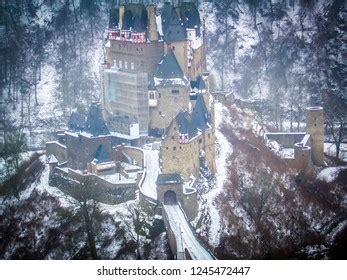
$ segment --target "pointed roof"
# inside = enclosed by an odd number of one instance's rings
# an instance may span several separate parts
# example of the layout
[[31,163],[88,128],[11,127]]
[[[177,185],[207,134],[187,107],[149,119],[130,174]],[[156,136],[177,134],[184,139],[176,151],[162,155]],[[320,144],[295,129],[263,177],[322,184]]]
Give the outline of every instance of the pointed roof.
[[176,120],[178,124],[179,128],[179,134],[188,134],[190,139],[198,135],[199,131],[204,131],[210,128],[209,122],[211,117],[208,111],[203,98],[201,94],[198,94],[195,106],[194,105],[193,111],[191,115],[186,112],[181,112],[176,116]]
[[68,123],[68,129],[75,132],[82,131],[84,130],[86,123],[86,116],[78,113],[77,112],[73,112],[70,117]]
[[197,9],[195,4],[191,2],[182,2],[180,8],[180,16],[185,28],[196,29],[197,31],[197,36],[200,36],[200,25],[201,27],[200,15],[198,9]]
[[193,109],[191,120],[192,126],[198,129],[203,131],[209,128],[210,115],[208,111],[205,103],[203,98],[201,94],[198,94],[197,97],[196,103]]
[[195,81],[191,81],[191,88],[193,89],[202,90],[206,89],[206,85],[204,81],[200,75],[196,78],[196,80]]
[[94,158],[97,162],[98,163],[108,162],[112,161],[112,159],[108,152],[103,144],[100,144],[98,148],[95,153]]
[[175,55],[171,49],[169,49],[167,53],[159,64],[155,74],[154,76],[157,78],[162,79],[174,79],[179,78],[183,79],[184,75],[182,70],[177,60]]
[[162,15],[163,26],[164,40],[167,42],[181,41],[185,41],[187,37],[186,30],[183,24],[180,20],[175,9],[171,8],[169,19],[163,19]]
[[100,107],[100,103],[93,103],[90,107],[86,122],[85,129],[85,131],[93,135],[94,136],[105,135],[109,135],[110,133],[103,118]]

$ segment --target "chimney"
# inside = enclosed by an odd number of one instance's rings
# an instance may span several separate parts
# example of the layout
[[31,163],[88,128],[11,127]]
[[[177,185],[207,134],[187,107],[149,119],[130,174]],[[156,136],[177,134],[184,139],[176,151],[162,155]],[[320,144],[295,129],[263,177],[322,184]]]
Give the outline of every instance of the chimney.
[[120,5],[119,8],[119,23],[118,25],[120,30],[122,30],[122,24],[124,16],[125,8],[125,6],[124,5]]
[[155,6],[153,5],[148,5],[146,9],[147,9],[148,19],[148,37],[150,41],[158,41],[158,34],[156,20],[156,15]]

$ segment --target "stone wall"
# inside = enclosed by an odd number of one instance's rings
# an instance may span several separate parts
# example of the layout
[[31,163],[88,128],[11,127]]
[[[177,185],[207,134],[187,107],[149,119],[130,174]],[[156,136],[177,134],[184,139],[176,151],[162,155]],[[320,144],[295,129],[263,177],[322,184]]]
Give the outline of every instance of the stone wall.
[[200,74],[200,76],[204,73],[205,67],[205,61],[204,46],[201,46],[201,47],[195,50],[193,50],[193,57],[191,66],[189,69],[189,75],[188,75],[191,80],[195,80]]
[[[164,54],[164,49],[163,42],[139,43],[135,44],[130,42],[124,41],[110,41],[111,47],[106,49],[106,56],[107,62],[109,66],[113,66],[115,60],[118,67],[121,60],[124,68],[124,62],[127,62],[128,66],[127,70],[139,73],[142,72],[149,74],[154,73],[158,64],[162,58]],[[134,70],[131,70],[131,66],[132,62],[134,65]]]
[[112,204],[117,204],[122,203],[129,200],[134,200],[136,197],[137,184],[113,184],[104,180],[103,179],[92,174],[84,175],[77,173],[70,169],[67,175],[60,171],[55,170],[55,172],[50,174],[50,179],[49,184],[56,187],[70,195],[75,198],[79,197],[83,185],[89,186],[92,188],[87,191],[91,191],[96,200],[103,203]]
[[177,60],[182,70],[187,77],[190,78],[189,75],[188,65],[187,58],[187,41],[175,41],[177,42],[165,43],[165,54],[169,51],[167,50],[171,48],[174,53]]
[[60,143],[56,141],[52,141],[50,142],[46,142],[46,156],[47,158],[52,155],[54,155],[60,164],[61,163],[66,162],[68,158],[67,154],[67,150],[66,146],[65,146]]
[[198,177],[199,173],[199,155],[200,151],[199,146],[199,142],[203,137],[201,136],[197,137],[195,141],[191,141],[190,143],[182,144],[179,143],[179,138],[178,125],[175,119],[170,128],[165,139],[163,140],[160,152],[161,157],[162,161],[162,173],[177,173],[181,174],[184,180],[188,181],[191,174]]
[[197,217],[199,208],[197,198],[197,193],[196,189],[192,189],[188,188],[190,189],[186,189],[183,195],[183,201],[182,206],[185,212],[188,219],[191,220],[195,219]]
[[283,148],[293,148],[295,143],[300,143],[306,134],[305,132],[298,132],[296,133],[265,133],[265,138],[266,136],[268,140],[275,141],[280,144]]
[[178,125],[175,119],[170,127],[166,137],[163,141],[161,146],[162,172],[165,173],[178,173],[182,175],[185,181],[188,181],[191,174],[197,177],[199,176],[200,160],[200,153],[203,149],[205,153],[206,162],[213,175],[216,171],[215,158],[215,136],[213,128],[206,130],[203,135],[198,136],[193,140],[188,143],[180,144],[179,141]]
[[142,150],[138,148],[125,146],[122,146],[121,148],[124,153],[126,153],[131,159],[136,161],[137,165],[143,168],[144,166],[144,154]]
[[307,131],[311,136],[312,158],[313,163],[318,166],[324,165],[324,115],[322,107],[310,107],[306,109],[306,127]]
[[94,158],[98,148],[102,143],[108,154],[112,155],[111,144],[112,136],[94,137],[88,137],[80,135],[73,133],[66,133],[67,153],[68,167],[74,169],[79,170],[83,170],[87,169],[87,163],[91,162]]
[[[178,114],[180,110],[188,108],[189,104],[189,98],[190,86],[160,87],[158,86],[156,94],[157,98],[157,107],[150,108],[150,118],[149,125],[150,129],[157,129],[163,131],[169,126],[173,118]],[[173,90],[179,90],[179,93],[173,93],[172,94]]]

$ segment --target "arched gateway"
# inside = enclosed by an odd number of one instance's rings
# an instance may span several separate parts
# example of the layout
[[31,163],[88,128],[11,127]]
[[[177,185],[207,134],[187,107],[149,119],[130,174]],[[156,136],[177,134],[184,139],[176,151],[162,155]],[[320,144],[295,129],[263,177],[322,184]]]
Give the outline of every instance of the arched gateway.
[[176,194],[173,190],[169,190],[164,193],[164,205],[173,205],[177,204],[177,198]]

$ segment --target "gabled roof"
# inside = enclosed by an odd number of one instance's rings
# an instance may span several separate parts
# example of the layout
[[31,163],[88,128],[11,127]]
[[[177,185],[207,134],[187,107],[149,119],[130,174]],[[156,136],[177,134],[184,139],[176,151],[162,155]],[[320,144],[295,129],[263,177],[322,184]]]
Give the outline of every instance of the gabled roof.
[[197,9],[195,4],[191,2],[182,2],[180,8],[180,16],[185,28],[196,29],[197,33],[197,36],[200,36],[200,25],[201,27],[200,15],[198,9]]
[[85,131],[93,135],[94,136],[105,135],[109,135],[110,133],[103,118],[100,107],[98,103],[93,103],[90,107],[86,122],[85,129]]
[[162,60],[158,65],[158,67],[154,76],[157,78],[162,79],[175,79],[179,78],[183,79],[184,75],[182,70],[177,60],[175,55],[171,49],[169,49],[167,53],[163,58]]
[[206,89],[206,85],[204,81],[200,75],[199,75],[195,81],[191,81],[191,88],[193,89],[202,90]]
[[70,117],[68,122],[68,126],[69,130],[76,132],[83,131],[85,127],[86,123],[86,116],[78,113],[77,112],[73,112]]
[[156,183],[157,185],[161,185],[176,184],[182,184],[183,182],[181,175],[176,173],[171,173],[173,174],[159,174]]
[[190,139],[198,135],[199,131],[203,132],[204,131],[211,127],[209,123],[211,117],[208,111],[203,98],[201,94],[197,94],[197,99],[195,105],[193,109],[192,114],[188,114],[187,112],[181,112],[176,116],[176,120],[178,124],[179,128],[179,134],[188,134]]
[[198,129],[203,131],[209,128],[210,116],[209,112],[208,111],[203,98],[201,94],[198,94],[197,97],[196,103],[193,109],[192,115],[191,116],[191,120],[192,126]]
[[162,16],[163,26],[164,40],[167,42],[181,41],[185,41],[187,37],[186,30],[183,24],[180,20],[174,8],[172,8],[170,12],[170,15],[168,21]]
[[94,160],[97,160],[97,163],[101,163],[108,162],[112,161],[112,159],[110,155],[107,151],[103,144],[100,144],[94,156]]

